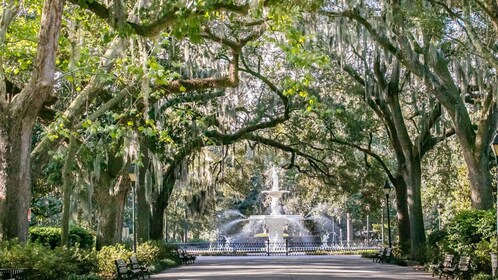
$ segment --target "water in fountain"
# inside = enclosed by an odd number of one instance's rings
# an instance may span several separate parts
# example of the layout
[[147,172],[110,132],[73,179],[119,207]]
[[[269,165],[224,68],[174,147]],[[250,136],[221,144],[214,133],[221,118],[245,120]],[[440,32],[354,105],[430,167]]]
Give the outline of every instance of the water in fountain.
[[[243,214],[235,210],[228,210],[222,213],[218,217],[221,225],[220,229],[223,236],[230,236],[234,239],[228,240],[225,237],[224,248],[227,242],[229,244],[235,240],[238,242],[246,242],[258,237],[267,237],[273,250],[282,245],[286,237],[285,230],[287,234],[295,242],[305,242],[318,241],[322,240],[322,246],[325,236],[327,244],[336,242],[340,227],[335,225],[334,221],[322,213],[331,207],[324,205],[319,205],[304,217],[300,215],[288,215],[284,213],[281,200],[284,193],[290,193],[286,190],[280,190],[279,183],[278,169],[273,165],[267,174],[267,184],[270,190],[261,191],[270,201],[269,214],[265,215],[252,215],[246,218]],[[306,219],[313,221],[320,231],[327,234],[319,238],[314,237],[306,228],[304,223]]]
[[288,193],[289,191],[279,189],[278,171],[276,167],[272,165],[271,172],[271,190],[267,191],[263,191],[260,193],[268,195],[271,200],[270,203],[270,215],[253,215],[248,218],[250,220],[262,221],[262,222],[266,227],[268,233],[268,237],[271,243],[275,244],[280,243],[284,241],[284,227],[287,225],[292,224],[296,221],[300,221],[304,219],[299,215],[287,215],[283,213],[282,208],[280,201],[284,193]]

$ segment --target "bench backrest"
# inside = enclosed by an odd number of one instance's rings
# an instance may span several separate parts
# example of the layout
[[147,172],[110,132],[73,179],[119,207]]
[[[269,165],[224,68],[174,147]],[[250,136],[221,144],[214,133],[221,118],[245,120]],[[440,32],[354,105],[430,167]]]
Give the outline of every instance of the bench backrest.
[[115,262],[118,274],[122,275],[123,274],[127,274],[128,272],[128,267],[126,263],[123,259],[116,259]]
[[461,256],[458,265],[458,269],[461,271],[467,271],[469,270],[470,262],[470,257],[466,256]]
[[136,256],[134,255],[129,258],[131,266],[132,269],[136,269],[140,268],[140,265]]
[[450,254],[446,254],[442,263],[442,267],[444,268],[448,268],[453,266],[454,255]]

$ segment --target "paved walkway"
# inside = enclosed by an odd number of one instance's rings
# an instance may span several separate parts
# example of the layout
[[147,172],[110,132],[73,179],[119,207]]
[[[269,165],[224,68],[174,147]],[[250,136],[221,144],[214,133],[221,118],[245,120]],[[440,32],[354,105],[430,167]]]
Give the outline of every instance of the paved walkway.
[[166,270],[159,274],[153,275],[153,279],[200,280],[223,280],[230,279],[271,280],[275,279],[300,280],[345,279],[349,280],[362,279],[401,279],[405,280],[433,279],[429,273],[414,270],[413,268],[387,264],[374,263],[369,259],[365,259],[358,256],[273,256],[249,257],[198,257],[195,264]]

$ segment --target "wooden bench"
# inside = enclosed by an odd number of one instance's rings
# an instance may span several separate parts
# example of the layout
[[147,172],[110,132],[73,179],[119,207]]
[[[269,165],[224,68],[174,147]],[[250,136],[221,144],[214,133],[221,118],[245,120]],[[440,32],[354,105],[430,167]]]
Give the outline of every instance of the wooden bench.
[[374,257],[374,259],[373,261],[381,263],[386,263],[390,261],[392,254],[392,248],[386,247],[382,252],[382,254],[377,255],[379,256]]
[[0,270],[0,279],[3,280],[22,280],[27,279],[26,271],[28,271],[24,268],[3,268],[1,269]]
[[458,262],[455,266],[447,268],[442,269],[442,274],[446,275],[446,280],[450,275],[452,279],[456,276],[460,279],[470,279],[470,257],[466,256],[461,256]]
[[435,274],[438,274],[440,279],[444,268],[449,268],[453,267],[454,255],[452,254],[446,254],[444,257],[443,261],[438,264],[432,264],[430,267],[432,273],[432,277],[434,277]]
[[129,258],[130,262],[131,269],[133,270],[137,270],[137,269],[141,270],[142,275],[144,278],[146,274],[150,279],[150,273],[148,268],[140,264],[140,263],[135,255],[133,255],[133,256]]
[[186,250],[182,249],[178,248],[180,249],[177,249],[178,256],[182,263],[183,264],[192,264],[195,262],[196,256],[192,254],[189,254]]
[[381,256],[384,254],[384,250],[387,248],[381,248],[383,249],[379,249],[376,253],[373,254],[372,262],[374,262],[381,258]]
[[115,262],[116,267],[117,271],[117,279],[140,279],[141,276],[143,280],[144,278],[142,272],[140,269],[131,269],[126,263],[123,259],[116,259]]

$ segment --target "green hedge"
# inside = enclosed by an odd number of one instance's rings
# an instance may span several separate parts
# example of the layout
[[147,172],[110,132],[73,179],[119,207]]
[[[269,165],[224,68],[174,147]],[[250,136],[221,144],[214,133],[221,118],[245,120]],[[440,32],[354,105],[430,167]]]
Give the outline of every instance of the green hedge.
[[54,249],[50,249],[39,243],[31,243],[21,244],[16,241],[0,242],[0,267],[18,267],[27,268],[30,279],[44,280],[63,279],[73,274],[78,275],[90,274],[97,271],[96,251],[90,250],[85,250],[77,248],[68,248],[58,247]]
[[435,255],[439,257],[439,262],[445,253],[452,253],[458,256],[463,255],[471,256],[471,266],[474,274],[482,273],[491,274],[490,251],[496,251],[496,239],[495,235],[496,227],[496,216],[494,210],[467,210],[457,213],[455,216],[445,227],[442,231],[435,232],[429,235],[428,241],[429,257],[434,259]]
[[[47,246],[53,249],[61,244],[61,228],[57,227],[31,227],[29,231],[30,235],[30,240],[33,242],[38,242]],[[83,228],[74,226],[69,228],[69,243],[72,247],[79,243],[79,247],[88,249],[93,248],[94,244],[94,236],[87,230]]]
[[[139,261],[146,265],[151,272],[157,272],[169,267],[176,266],[182,263],[181,262],[176,253],[177,246],[159,241],[148,241],[138,245],[136,254]],[[132,250],[121,244],[117,244],[113,246],[104,246],[97,254],[99,273],[101,276],[107,279],[112,279],[115,275],[115,267],[114,260],[120,258],[128,261],[128,258],[132,256]]]
[[[85,249],[77,247],[56,247],[52,249],[45,245],[39,242],[30,242],[23,244],[16,241],[8,241],[6,242],[0,242],[0,267],[20,267],[27,268],[30,279],[45,280],[59,279],[70,280],[84,280],[111,279],[115,277],[115,267],[114,260],[121,258],[127,261],[132,254],[132,251],[124,245],[120,244],[112,246],[105,246],[98,252],[94,250]],[[142,262],[148,266],[151,272],[155,272],[160,271],[168,267],[176,266],[181,263],[176,253],[176,246],[157,241],[149,241],[138,245],[137,251],[137,258]],[[46,242],[56,240],[47,238]]]

